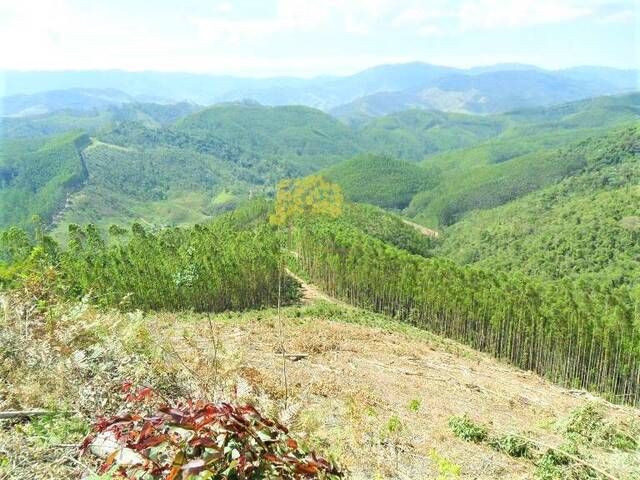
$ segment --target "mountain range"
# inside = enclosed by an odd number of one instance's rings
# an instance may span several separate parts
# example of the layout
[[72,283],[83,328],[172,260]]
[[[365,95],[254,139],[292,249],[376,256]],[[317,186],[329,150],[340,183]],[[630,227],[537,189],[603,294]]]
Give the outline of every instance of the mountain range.
[[545,70],[531,65],[507,64],[462,69],[414,62],[404,64],[380,65],[349,76],[324,76],[307,79],[289,77],[255,78],[179,73],[113,71],[4,72],[2,114],[6,116],[21,116],[67,109],[91,109],[108,105],[120,105],[133,102],[175,103],[183,101],[205,105],[224,102],[252,100],[268,106],[301,105],[317,108],[349,121],[357,121],[410,108],[416,108],[479,114],[498,113],[520,108],[543,106],[595,96],[621,93],[639,89],[637,71],[598,67],[577,67],[560,70]]

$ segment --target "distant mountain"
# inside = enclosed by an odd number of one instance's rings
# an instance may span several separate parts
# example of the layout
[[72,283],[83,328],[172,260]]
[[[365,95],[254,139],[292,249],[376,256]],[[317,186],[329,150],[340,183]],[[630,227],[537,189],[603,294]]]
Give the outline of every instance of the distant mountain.
[[585,67],[575,67],[558,71],[557,74],[570,78],[581,80],[594,81],[598,81],[609,84],[623,90],[634,91],[640,90],[640,74],[638,70],[622,70],[613,68],[584,66]]
[[261,89],[281,86],[293,88],[308,82],[308,80],[287,77],[261,78],[248,78],[220,75],[161,72],[136,72],[113,70],[106,71],[5,71],[0,80],[4,83],[0,89],[7,95],[40,93],[45,91],[82,88],[99,89],[118,89],[143,101],[147,98],[160,98],[173,102],[188,101],[204,104],[211,104],[219,101],[224,94],[238,89]]
[[329,112],[338,117],[353,122],[361,122],[369,118],[413,108],[480,114],[499,113],[517,109],[552,105],[558,103],[572,101],[594,96],[613,94],[627,89],[622,87],[624,76],[622,74],[617,86],[604,80],[593,79],[586,75],[559,75],[539,70],[523,68],[511,71],[492,71],[470,75],[466,75],[457,73],[440,77],[421,87],[395,92],[383,92],[359,98],[351,103],[334,108]]
[[341,77],[324,77],[310,80],[295,87],[281,86],[262,89],[253,89],[235,90],[227,93],[220,98],[227,100],[238,100],[246,98],[254,99],[263,104],[268,105],[301,104],[325,110],[365,95],[389,91],[394,92],[417,87],[433,81],[445,75],[457,72],[455,68],[436,66],[415,62],[399,65],[382,65],[370,68],[351,76]]
[[465,73],[470,75],[474,75],[486,73],[490,73],[504,71],[535,71],[544,72],[545,70],[541,68],[534,65],[523,64],[519,63],[502,63],[493,65],[473,67],[468,69]]
[[579,99],[597,95],[619,93],[637,89],[638,85],[633,71],[598,67],[579,67],[555,71],[545,70],[534,66],[517,64],[503,64],[463,69],[414,62],[402,64],[379,65],[349,76],[324,76],[307,79],[288,77],[258,78],[179,73],[108,71],[61,72],[4,72],[4,90],[6,95],[31,94],[52,90],[75,89],[117,89],[140,101],[144,99],[163,99],[164,103],[187,101],[203,104],[209,104],[250,99],[269,106],[288,105],[304,105],[327,111],[334,109],[340,117],[349,118],[366,112],[369,117],[409,108],[423,108],[476,113],[502,112],[516,108],[548,105],[552,103]]
[[0,138],[23,138],[45,136],[61,133],[76,129],[93,134],[118,122],[133,121],[141,123],[149,127],[156,127],[175,122],[181,118],[205,107],[185,102],[174,104],[163,104],[131,102],[120,104],[108,104],[102,107],[95,104],[93,109],[82,108],[78,109],[68,108],[66,103],[61,103],[59,107],[64,107],[48,113],[33,115],[17,115],[0,117]]
[[114,105],[120,105],[134,101],[131,96],[119,90],[113,89],[74,88],[63,90],[53,90],[31,94],[18,94],[0,98],[0,115],[9,116],[23,116],[43,114],[66,109],[81,110],[89,110]]

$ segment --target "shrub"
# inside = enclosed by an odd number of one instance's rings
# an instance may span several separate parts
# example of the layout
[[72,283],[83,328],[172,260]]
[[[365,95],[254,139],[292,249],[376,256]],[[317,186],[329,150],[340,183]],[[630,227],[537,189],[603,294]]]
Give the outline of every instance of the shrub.
[[473,422],[466,414],[462,416],[454,416],[450,418],[448,423],[454,434],[461,439],[478,443],[484,441],[487,437],[487,428],[484,426]]
[[495,450],[505,453],[510,456],[518,458],[532,458],[532,446],[530,442],[518,436],[508,434],[492,438],[489,443]]
[[435,450],[432,449],[429,453],[429,456],[431,459],[437,466],[438,474],[437,480],[442,480],[457,479],[461,477],[461,467],[453,462],[447,458],[441,455]]
[[[342,474],[336,465],[302,448],[283,425],[262,417],[255,408],[249,405],[216,404],[190,401],[188,402],[162,406],[152,416],[143,416],[136,413],[128,413],[107,419],[101,417],[94,426],[93,433],[86,438],[83,444],[85,451],[97,439],[113,438],[136,459],[139,454],[140,462],[136,465],[116,465],[116,459],[121,450],[111,452],[101,466],[99,474],[112,473],[135,479],[146,475],[152,478],[183,479],[193,478],[226,479],[244,478],[281,479],[315,478],[322,479],[342,479]],[[149,389],[143,389],[129,395],[128,400],[145,401],[152,393]]]
[[420,410],[421,406],[421,401],[418,399],[412,399],[409,403],[408,407],[411,412],[417,412]]
[[558,426],[561,434],[570,441],[579,444],[592,445],[621,450],[634,450],[638,448],[638,441],[633,438],[633,433],[628,433],[614,424],[606,420],[601,408],[596,403],[590,403],[573,411],[567,418],[560,422]]

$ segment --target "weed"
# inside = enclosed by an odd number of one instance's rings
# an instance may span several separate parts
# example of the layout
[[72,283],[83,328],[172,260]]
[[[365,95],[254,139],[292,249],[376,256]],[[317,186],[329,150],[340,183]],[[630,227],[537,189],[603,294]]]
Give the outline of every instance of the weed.
[[[587,466],[576,463],[559,452],[550,449],[541,456],[537,463],[537,468],[535,472],[535,478],[538,480],[593,480],[603,478]],[[573,448],[572,454],[578,454],[574,447],[565,444],[562,449],[568,451]]]
[[626,432],[621,428],[606,420],[601,408],[596,403],[589,403],[575,410],[565,419],[560,421],[557,426],[560,433],[569,441],[576,444],[592,445],[607,448],[621,450],[634,450],[638,448],[638,443],[633,437],[633,435]]
[[542,456],[538,462],[535,474],[535,478],[541,480],[557,480],[562,479],[564,470],[561,465],[566,465],[566,459],[563,457],[559,457],[553,450],[549,450]]
[[532,458],[533,445],[528,441],[518,436],[508,434],[495,437],[489,441],[489,445],[496,450],[505,453],[510,456],[518,458]]
[[461,478],[461,467],[450,460],[441,455],[434,449],[429,452],[429,456],[434,463],[436,464],[438,472],[437,480],[445,480],[456,479]]
[[421,406],[421,401],[418,399],[412,399],[409,403],[408,407],[411,412],[418,412]]
[[40,417],[34,417],[31,422],[25,425],[20,425],[15,427],[28,436],[35,437],[41,442],[46,445],[65,443],[73,443],[78,442],[89,432],[89,427],[85,421],[75,416],[53,415],[48,415]]
[[456,436],[464,440],[476,443],[484,441],[487,437],[488,430],[485,426],[473,422],[466,414],[462,416],[454,416],[450,418],[448,423],[450,428]]
[[391,417],[390,418],[387,423],[387,432],[390,434],[398,434],[403,429],[403,425],[401,421],[398,416],[395,415]]

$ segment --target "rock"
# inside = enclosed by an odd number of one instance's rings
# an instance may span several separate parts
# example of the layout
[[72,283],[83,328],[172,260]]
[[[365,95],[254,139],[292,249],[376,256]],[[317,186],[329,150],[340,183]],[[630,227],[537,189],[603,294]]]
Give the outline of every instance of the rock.
[[124,447],[118,443],[113,433],[111,432],[103,432],[96,437],[90,445],[89,448],[90,452],[98,457],[105,458],[112,454],[115,451],[119,451],[114,461],[114,464],[125,466],[144,465],[144,458],[132,449]]

